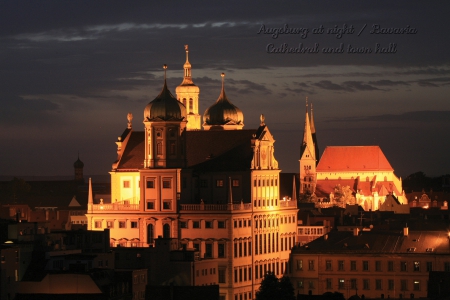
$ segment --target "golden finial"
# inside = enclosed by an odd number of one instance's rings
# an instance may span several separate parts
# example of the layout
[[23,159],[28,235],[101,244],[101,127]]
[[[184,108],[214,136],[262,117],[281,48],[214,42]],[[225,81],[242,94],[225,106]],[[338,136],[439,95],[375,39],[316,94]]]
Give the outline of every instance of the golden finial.
[[260,117],[260,126],[264,126],[265,124],[265,118],[264,114],[261,114]]
[[164,73],[164,80],[166,80],[166,72],[167,68],[168,68],[166,64],[163,65]]
[[188,45],[184,45],[185,51],[188,51]]
[[128,125],[128,129],[131,129],[132,127],[132,121],[133,117],[132,113],[128,113],[127,115]]

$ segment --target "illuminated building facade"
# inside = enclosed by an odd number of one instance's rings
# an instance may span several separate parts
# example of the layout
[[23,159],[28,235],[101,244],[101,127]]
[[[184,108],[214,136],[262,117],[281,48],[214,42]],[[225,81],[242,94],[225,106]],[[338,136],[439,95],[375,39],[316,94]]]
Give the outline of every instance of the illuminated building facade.
[[299,294],[321,295],[327,292],[341,292],[346,299],[355,294],[371,299],[427,298],[429,273],[433,271],[450,271],[449,243],[447,231],[413,231],[406,228],[402,231],[359,231],[356,227],[353,232],[332,231],[326,235],[292,251],[292,267],[291,280]]
[[[300,194],[311,194],[317,205],[323,207],[336,205],[357,204],[367,210],[376,210],[393,211],[397,213],[409,213],[409,206],[402,187],[402,180],[394,174],[394,170],[379,146],[330,146],[326,147],[319,161],[318,158],[319,153],[317,143],[312,107],[311,108],[311,118],[309,118],[307,105],[303,142],[301,147],[300,164]],[[341,203],[335,196],[337,186],[347,188],[353,196]],[[325,198],[329,198],[330,202],[321,202]],[[388,199],[391,205],[383,205]]]
[[[111,203],[94,203],[91,195],[88,201],[88,230],[110,229],[111,246],[144,247],[153,246],[157,237],[172,238],[179,240],[180,247],[199,250],[200,259],[213,259],[217,261],[217,277],[221,299],[253,299],[264,274],[270,270],[280,277],[288,271],[290,249],[294,246],[297,226],[297,208],[296,201],[281,200],[279,195],[280,173],[274,154],[274,140],[262,114],[259,127],[255,129],[244,129],[244,117],[242,111],[230,102],[225,93],[224,76],[222,72],[222,88],[218,100],[206,110],[203,116],[203,130],[199,130],[196,117],[194,127],[190,127],[190,104],[184,105],[184,85],[177,87],[177,99],[170,93],[165,79],[161,93],[144,108],[144,131],[134,131],[131,124],[132,116],[128,115],[128,126],[116,142],[118,157],[111,170]],[[190,76],[190,65],[187,60],[185,66],[185,82]],[[193,101],[194,105],[198,110],[198,101]]]

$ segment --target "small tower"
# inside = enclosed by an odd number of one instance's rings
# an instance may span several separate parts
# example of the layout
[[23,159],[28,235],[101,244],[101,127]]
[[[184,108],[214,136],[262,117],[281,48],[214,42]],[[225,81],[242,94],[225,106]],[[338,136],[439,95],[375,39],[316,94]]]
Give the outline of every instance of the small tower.
[[74,167],[74,180],[78,182],[84,182],[83,172],[84,164],[80,159],[78,153],[78,157],[77,159],[74,163],[73,165]]
[[199,87],[194,84],[192,80],[191,69],[191,65],[188,58],[188,45],[185,45],[186,57],[186,61],[184,65],[184,77],[182,82],[176,89],[177,100],[184,104],[186,108],[187,118],[187,130],[201,130],[201,117],[198,112],[199,102],[199,94],[200,90]]
[[316,158],[316,149],[315,144],[313,138],[312,130],[309,116],[308,111],[308,98],[306,98],[306,106],[305,123],[303,139],[300,152],[300,194],[304,194],[308,193],[312,194],[315,192],[316,178],[316,167],[317,163]]
[[203,126],[205,130],[214,130],[218,129],[223,130],[238,130],[243,129],[244,125],[243,121],[244,117],[242,111],[237,107],[230,102],[227,97],[225,93],[224,86],[224,81],[225,73],[221,73],[222,81],[222,87],[220,95],[216,102],[205,111],[203,118],[204,121]]
[[185,164],[185,143],[186,117],[186,107],[181,103],[172,95],[167,86],[166,75],[167,65],[164,65],[164,85],[159,95],[145,107],[144,112],[145,140],[145,147],[144,168],[164,168],[183,167]]

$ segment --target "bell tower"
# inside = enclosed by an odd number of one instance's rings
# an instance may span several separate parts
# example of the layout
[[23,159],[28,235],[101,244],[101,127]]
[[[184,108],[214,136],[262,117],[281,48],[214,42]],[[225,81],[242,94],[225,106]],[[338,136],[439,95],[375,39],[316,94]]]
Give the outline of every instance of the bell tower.
[[182,82],[176,89],[176,93],[178,101],[182,102],[186,108],[187,118],[187,130],[201,130],[201,117],[198,112],[199,106],[199,94],[200,90],[199,87],[194,84],[192,80],[191,69],[191,65],[188,58],[188,45],[185,45],[186,57],[186,61],[184,65],[184,77]]
[[[304,134],[300,154],[300,185],[299,189],[301,194],[309,193],[312,194],[315,192],[316,180],[316,169],[317,161],[316,154],[318,151],[318,147],[317,149],[314,141],[313,134],[311,126],[311,121],[309,117],[308,110],[308,98],[306,98],[306,106],[305,123]],[[315,128],[314,130],[314,136],[315,134]]]

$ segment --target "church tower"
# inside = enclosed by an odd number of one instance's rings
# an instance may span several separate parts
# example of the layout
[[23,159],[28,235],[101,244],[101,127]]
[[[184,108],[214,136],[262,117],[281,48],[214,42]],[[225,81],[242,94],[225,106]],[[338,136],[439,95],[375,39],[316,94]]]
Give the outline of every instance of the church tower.
[[174,97],[168,89],[166,79],[166,72],[167,66],[164,64],[164,85],[159,95],[145,107],[144,112],[145,140],[145,147],[144,168],[172,168],[183,167],[185,163],[185,140],[186,118],[186,107]]
[[83,172],[84,164],[80,159],[78,154],[78,158],[73,165],[74,167],[74,180],[78,182],[84,182]]
[[[314,127],[313,120],[310,120],[308,112],[308,100],[306,97],[306,104],[305,125],[303,139],[301,147],[300,156],[300,194],[310,193],[311,194],[315,192],[316,178],[316,172],[317,158],[318,148],[314,142],[313,135],[313,129]],[[315,135],[315,128],[314,130],[314,137]]]
[[186,57],[186,61],[184,65],[184,77],[182,82],[176,89],[177,100],[184,104],[186,108],[187,118],[187,130],[201,130],[201,117],[198,112],[199,104],[199,87],[194,84],[192,80],[191,69],[191,65],[188,58],[188,45],[185,45]]

